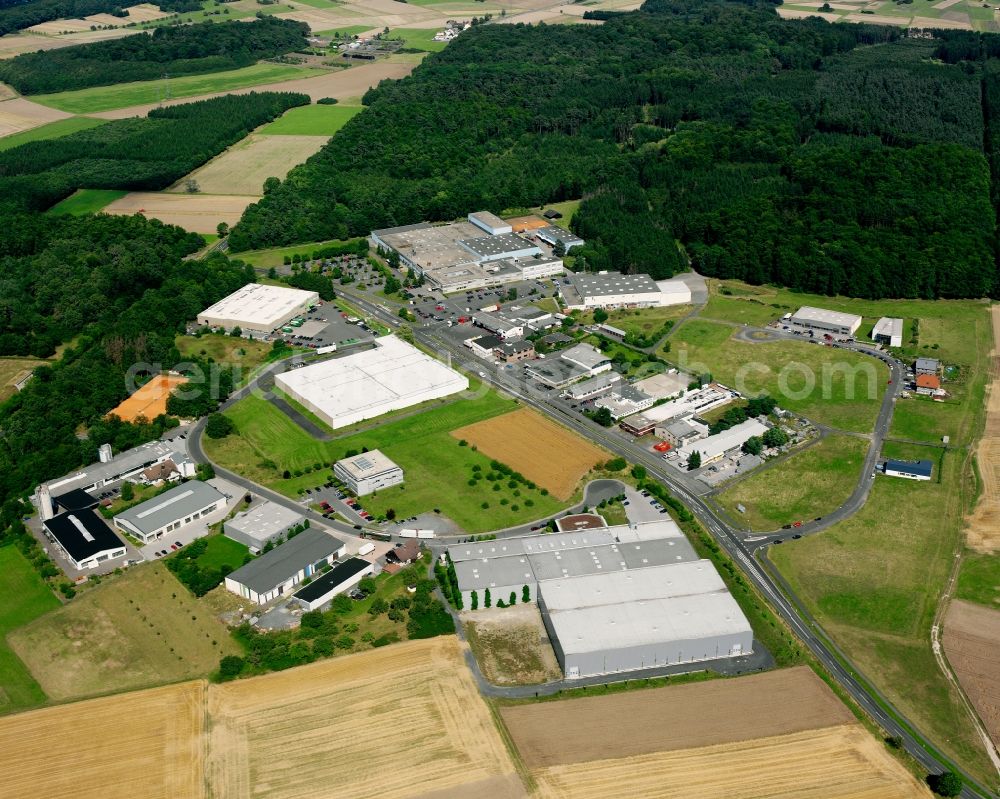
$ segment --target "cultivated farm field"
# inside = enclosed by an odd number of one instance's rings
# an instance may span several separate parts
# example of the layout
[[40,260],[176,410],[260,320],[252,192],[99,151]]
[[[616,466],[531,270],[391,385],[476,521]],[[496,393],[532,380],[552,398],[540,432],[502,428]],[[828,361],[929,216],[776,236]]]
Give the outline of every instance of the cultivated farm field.
[[663,752],[766,738],[845,724],[854,717],[812,670],[804,666],[733,679],[702,682],[601,696],[500,707],[501,716],[527,767],[535,769],[613,758],[626,758]]
[[42,105],[21,97],[17,97],[0,101],[0,138],[19,133],[70,117],[68,113]]
[[313,104],[289,109],[281,117],[257,130],[257,134],[266,135],[299,136],[332,136],[352,118],[363,110],[362,106],[342,105]]
[[185,190],[185,182],[189,179],[196,179],[201,191],[209,195],[262,195],[264,181],[270,177],[276,177],[283,180],[293,167],[305,161],[326,143],[325,137],[308,135],[263,135],[251,134],[181,180],[167,191],[182,194]]
[[690,749],[556,766],[532,771],[539,799],[601,799],[608,796],[634,796],[648,799],[787,799],[915,799],[932,795],[886,752],[884,745],[855,723],[767,738]]
[[968,520],[967,542],[969,546],[983,552],[1000,552],[1000,367],[1000,306],[994,305],[991,309],[993,339],[990,357],[991,381],[987,387],[985,424],[976,454],[982,492],[976,507]]
[[1000,747],[1000,609],[992,609],[954,599],[950,605],[945,619],[943,643],[948,660],[955,671],[966,694],[972,703],[995,745]]
[[0,719],[0,750],[8,767],[0,769],[0,794],[7,799],[33,799],[56,796],[109,799],[200,799],[204,796],[202,739],[204,719],[205,683],[191,682],[33,711]]
[[207,780],[216,799],[325,799],[333,794],[358,799],[403,799],[407,797],[516,797],[525,796],[512,762],[462,659],[462,645],[451,636],[407,643],[209,688],[210,735]]
[[189,194],[173,194],[162,192],[131,192],[111,202],[102,210],[106,213],[117,215],[131,215],[139,213],[148,218],[156,218],[167,224],[177,225],[189,231],[199,233],[215,233],[220,222],[235,225],[248,205],[258,200],[260,196]]
[[517,411],[453,430],[451,435],[457,439],[464,439],[488,456],[509,466],[537,484],[546,488],[559,499],[568,499],[580,481],[592,468],[606,459],[607,453],[558,424],[525,407]]
[[207,675],[217,667],[221,657],[241,651],[225,627],[183,587],[161,562],[130,567],[123,575],[112,578],[76,597],[73,601],[12,632],[7,640],[51,699],[62,700],[79,698],[114,691],[122,691]]

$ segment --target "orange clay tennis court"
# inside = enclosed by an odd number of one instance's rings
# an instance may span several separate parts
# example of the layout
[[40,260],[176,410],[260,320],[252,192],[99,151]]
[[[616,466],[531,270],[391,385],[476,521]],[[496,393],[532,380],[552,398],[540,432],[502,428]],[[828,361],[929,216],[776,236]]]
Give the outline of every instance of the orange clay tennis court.
[[160,375],[153,378],[141,387],[108,414],[117,416],[124,421],[133,422],[141,416],[148,420],[153,420],[158,416],[165,413],[168,398],[172,389],[187,382],[187,378],[175,375]]

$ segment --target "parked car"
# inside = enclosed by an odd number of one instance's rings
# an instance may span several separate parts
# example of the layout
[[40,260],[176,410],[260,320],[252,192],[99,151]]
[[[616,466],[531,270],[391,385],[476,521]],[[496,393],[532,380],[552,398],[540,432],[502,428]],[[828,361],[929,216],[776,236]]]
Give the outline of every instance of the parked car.
[[180,541],[176,541],[174,542],[177,548],[179,548],[183,547],[183,545]]

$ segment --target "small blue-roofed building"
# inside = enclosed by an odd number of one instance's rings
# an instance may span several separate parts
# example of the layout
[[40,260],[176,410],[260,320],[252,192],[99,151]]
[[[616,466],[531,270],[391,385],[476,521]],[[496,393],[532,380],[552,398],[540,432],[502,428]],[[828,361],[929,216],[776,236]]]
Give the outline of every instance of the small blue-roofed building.
[[933,467],[932,462],[928,460],[921,460],[913,462],[890,459],[886,461],[884,471],[886,475],[891,476],[915,480],[929,481],[931,479]]

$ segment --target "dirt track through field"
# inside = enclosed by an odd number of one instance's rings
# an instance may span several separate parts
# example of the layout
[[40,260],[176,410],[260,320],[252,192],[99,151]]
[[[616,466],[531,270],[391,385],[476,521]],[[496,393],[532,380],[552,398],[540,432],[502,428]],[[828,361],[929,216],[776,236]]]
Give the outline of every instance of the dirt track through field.
[[[641,797],[645,799],[857,799],[930,799],[931,794],[887,753],[883,745],[856,723],[731,744],[561,766],[533,771],[540,799],[605,799],[609,797]],[[742,715],[742,708],[732,707],[733,716]]]
[[737,742],[848,723],[853,717],[826,685],[807,666],[750,676],[597,697],[504,707],[501,715],[526,764],[532,768],[557,766],[605,758],[622,758],[666,751]]
[[361,97],[370,87],[377,85],[382,79],[400,79],[410,74],[418,62],[396,62],[380,61],[309,78],[302,78],[221,92],[177,99],[159,103],[138,105],[96,113],[90,116],[107,119],[120,119],[145,115],[151,110],[161,106],[170,106],[193,102],[227,94],[246,94],[252,92],[300,92],[308,94],[313,101],[326,97],[331,97],[342,101],[351,98]]
[[582,477],[595,466],[606,459],[607,453],[569,430],[529,409],[525,408],[454,430],[450,434],[457,439],[465,439],[489,457],[505,464],[561,499],[569,498]]
[[986,406],[987,410],[984,430],[978,446],[976,456],[982,491],[979,501],[974,511],[968,519],[967,542],[971,548],[984,552],[1000,552],[1000,304],[994,304],[991,308],[991,319],[993,330],[993,348],[991,355],[992,380],[987,388]]
[[949,606],[945,621],[943,643],[946,655],[959,680],[964,691],[975,708],[994,744],[1000,747],[1000,609],[992,609],[954,599]]
[[0,775],[0,795],[6,799],[37,799],[62,796],[84,799],[200,799],[204,796],[202,739],[204,730],[205,682],[197,681],[61,706],[0,718]]

